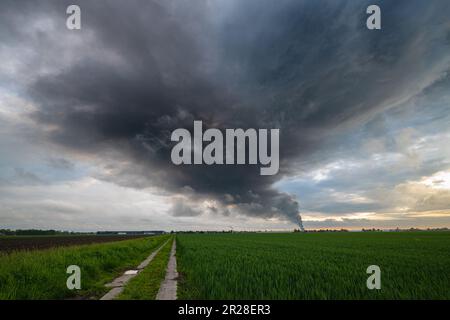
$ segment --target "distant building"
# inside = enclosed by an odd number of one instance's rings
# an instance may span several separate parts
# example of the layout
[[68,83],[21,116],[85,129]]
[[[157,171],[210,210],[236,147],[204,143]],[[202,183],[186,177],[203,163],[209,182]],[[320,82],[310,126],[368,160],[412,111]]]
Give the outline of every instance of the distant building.
[[99,231],[95,234],[100,235],[157,235],[167,233],[164,231],[158,230],[155,230],[151,231]]

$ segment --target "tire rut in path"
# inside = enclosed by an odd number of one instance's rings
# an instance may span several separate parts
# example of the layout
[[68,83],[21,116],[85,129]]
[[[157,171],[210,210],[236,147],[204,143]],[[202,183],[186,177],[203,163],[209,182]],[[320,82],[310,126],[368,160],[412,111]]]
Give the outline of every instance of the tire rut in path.
[[177,300],[177,282],[178,274],[177,270],[176,253],[176,239],[174,239],[170,255],[169,261],[167,266],[165,279],[163,281],[160,286],[160,288],[156,298],[156,300]]

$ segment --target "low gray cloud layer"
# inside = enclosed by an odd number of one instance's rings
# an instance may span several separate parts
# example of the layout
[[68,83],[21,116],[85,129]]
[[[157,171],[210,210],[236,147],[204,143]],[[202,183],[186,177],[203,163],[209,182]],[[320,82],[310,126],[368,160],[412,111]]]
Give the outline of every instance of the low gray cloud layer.
[[[269,218],[276,217],[294,221],[301,210],[333,214],[386,210],[391,205],[380,201],[361,203],[330,200],[330,189],[351,192],[353,188],[364,189],[367,197],[379,187],[394,187],[402,182],[445,169],[446,162],[441,159],[422,159],[422,166],[409,170],[393,169],[389,176],[379,175],[386,167],[332,172],[335,176],[316,183],[297,181],[294,185],[283,182],[340,159],[358,162],[365,156],[393,151],[405,154],[410,143],[403,119],[415,130],[417,136],[431,135],[434,125],[427,126],[420,123],[445,125],[442,116],[448,109],[449,34],[450,4],[446,1],[376,1],[382,8],[383,27],[380,32],[365,29],[365,8],[373,1],[296,1],[292,0],[194,1],[188,4],[181,1],[76,1],[82,9],[82,31],[70,31],[65,28],[65,8],[74,1],[6,1],[0,3],[1,81],[9,92],[16,92],[35,107],[27,113],[31,122],[23,125],[47,143],[84,157],[96,157],[101,170],[92,174],[97,178],[123,186],[140,189],[155,187],[176,197],[172,205],[173,215],[179,217],[199,216],[205,209],[198,204],[208,200],[207,211],[229,215],[232,210],[249,216]],[[170,133],[177,128],[192,128],[193,120],[202,120],[205,127],[228,128],[280,128],[280,174],[272,177],[260,176],[258,166],[174,166],[170,160]],[[61,170],[73,170],[75,165],[61,157],[48,160],[48,165]],[[390,127],[391,140],[386,136],[389,119],[395,119],[395,128]],[[31,178],[29,171],[17,169],[16,175]],[[415,105],[417,114],[407,113]],[[409,161],[414,162],[414,154],[410,154]],[[273,187],[282,180],[282,187]],[[432,104],[442,98],[440,105]]]

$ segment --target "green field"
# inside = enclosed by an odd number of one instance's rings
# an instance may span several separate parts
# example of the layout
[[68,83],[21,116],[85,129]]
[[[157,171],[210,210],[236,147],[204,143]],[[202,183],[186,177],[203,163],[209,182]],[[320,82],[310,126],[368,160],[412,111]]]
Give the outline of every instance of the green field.
[[[281,234],[252,233],[178,234],[176,238],[178,270],[180,274],[178,288],[178,299],[450,299],[450,232],[369,232],[365,233],[288,233]],[[82,298],[97,299],[109,290],[104,285],[127,270],[134,268],[152,252],[172,237],[165,235],[115,242],[0,254],[0,299],[59,299]],[[118,299],[154,299],[164,278],[172,241],[169,241],[142,272],[128,283]],[[66,289],[66,267],[73,264],[81,267],[82,291],[73,291]],[[381,290],[369,290],[366,286],[367,275],[366,270],[369,265],[378,265],[381,269]]]
[[[177,257],[180,276],[178,295],[179,299],[450,299],[450,232],[401,232],[383,233],[374,233],[244,234],[181,234],[177,236]],[[369,265],[378,265],[381,269],[381,290],[368,290],[366,284],[367,277],[366,270]]]
[[[165,235],[107,243],[65,247],[43,250],[17,252],[9,254],[4,253],[0,254],[0,299],[51,299],[86,298],[98,298],[109,290],[103,286],[126,270],[135,267],[153,251],[168,239],[171,235]],[[65,269],[70,265],[78,265],[81,269],[81,291],[67,289],[66,282],[68,275]]]

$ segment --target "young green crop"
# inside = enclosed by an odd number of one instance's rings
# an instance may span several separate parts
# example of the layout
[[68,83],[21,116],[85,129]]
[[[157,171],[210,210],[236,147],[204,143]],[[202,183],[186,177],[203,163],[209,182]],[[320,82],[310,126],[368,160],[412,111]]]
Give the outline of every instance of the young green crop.
[[[0,299],[61,299],[77,297],[99,297],[108,290],[103,285],[110,281],[126,269],[135,267],[151,253],[157,247],[167,240],[169,236],[165,235],[109,243],[68,247],[28,252],[19,252],[0,255]],[[69,290],[66,286],[67,275],[66,270],[69,265],[78,265],[81,269],[81,290]]]
[[[178,235],[177,251],[178,267],[181,278],[178,295],[181,299],[450,299],[450,232],[403,232],[401,233],[342,233],[292,234],[186,234]],[[369,290],[366,285],[367,277],[366,270],[369,265],[378,265],[381,269],[381,290]]]

